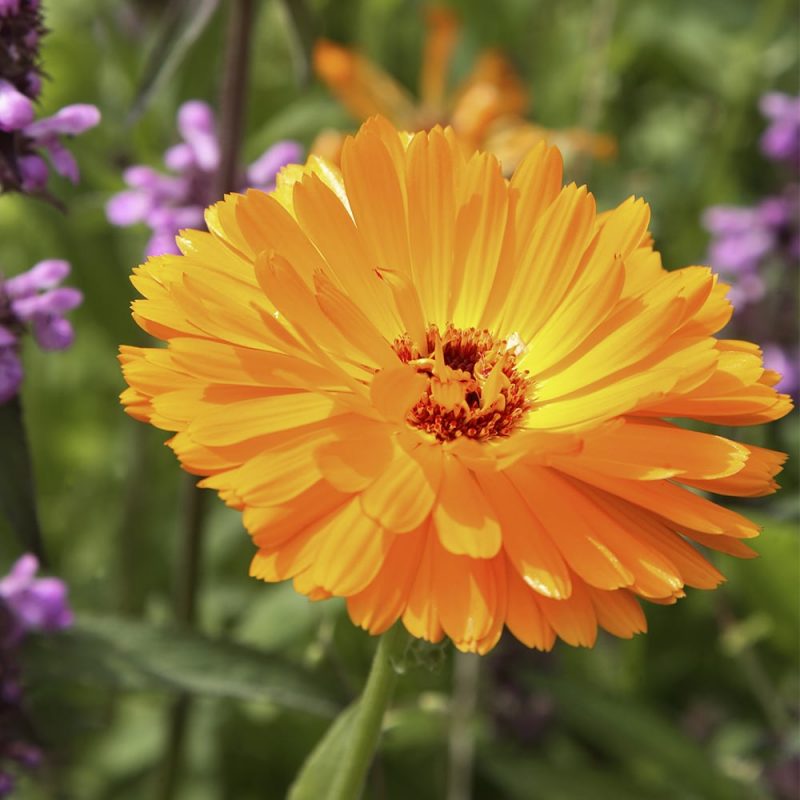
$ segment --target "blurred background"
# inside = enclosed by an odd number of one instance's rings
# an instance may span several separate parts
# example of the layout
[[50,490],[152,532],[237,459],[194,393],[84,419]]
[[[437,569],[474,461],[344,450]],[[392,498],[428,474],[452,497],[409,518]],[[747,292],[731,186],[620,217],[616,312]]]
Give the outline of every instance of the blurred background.
[[[350,624],[339,601],[311,604],[288,585],[267,586],[246,577],[252,549],[238,516],[210,495],[195,631],[174,632],[174,592],[181,579],[180,529],[187,484],[161,432],[127,418],[116,399],[123,386],[116,360],[118,344],[146,341],[130,319],[130,269],[142,260],[149,233],[145,226],[115,227],[106,220],[105,204],[123,188],[122,169],[136,163],[163,169],[163,152],[178,141],[175,118],[181,102],[198,98],[219,106],[227,3],[144,0],[51,0],[45,7],[43,111],[76,102],[96,103],[104,121],[70,144],[83,172],[81,183],[50,182],[68,212],[23,196],[0,197],[0,269],[10,276],[45,258],[67,258],[86,301],[72,316],[78,335],[70,351],[45,355],[28,344],[22,399],[35,467],[41,520],[52,572],[67,580],[77,621],[70,633],[26,642],[24,668],[27,707],[48,757],[37,779],[21,784],[18,797],[88,800],[279,798],[332,718],[361,688],[375,643]],[[778,495],[739,504],[766,528],[754,545],[763,557],[745,563],[721,554],[715,561],[730,580],[713,594],[693,590],[675,607],[648,606],[650,633],[627,642],[602,635],[593,651],[558,644],[552,654],[531,653],[508,638],[474,670],[458,667],[451,647],[415,644],[402,677],[366,796],[383,800],[469,798],[448,776],[473,770],[472,798],[534,799],[795,798],[800,772],[799,694],[800,570],[796,460],[789,459]],[[617,154],[599,161],[581,152],[568,161],[567,180],[587,181],[604,209],[636,193],[651,202],[653,234],[667,268],[708,263],[710,239],[702,221],[709,206],[753,206],[797,182],[791,167],[765,158],[758,141],[768,125],[758,102],[767,91],[798,95],[799,8],[792,2],[580,0],[454,0],[448,5],[463,23],[448,76],[455,87],[486,48],[502,49],[530,95],[526,118],[552,131],[577,128],[613,137]],[[308,147],[323,128],[350,130],[357,124],[310,68],[310,44],[319,36],[356,48],[416,94],[425,33],[423,3],[398,0],[267,0],[257,3],[244,151],[248,163],[277,141],[293,138]],[[765,343],[787,335],[778,309],[797,296],[797,262],[764,265],[768,305],[753,305],[735,335]],[[797,454],[800,434],[796,413],[767,429],[739,429],[734,437]],[[21,551],[0,519],[0,574]],[[175,702],[187,709],[181,757],[175,756]],[[455,684],[456,722],[449,712]]]

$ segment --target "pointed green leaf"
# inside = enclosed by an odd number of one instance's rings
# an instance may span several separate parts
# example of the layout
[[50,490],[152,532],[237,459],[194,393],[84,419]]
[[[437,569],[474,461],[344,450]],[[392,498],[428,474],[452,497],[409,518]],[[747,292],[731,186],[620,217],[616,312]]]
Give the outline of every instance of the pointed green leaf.
[[334,721],[304,763],[290,789],[287,800],[318,800],[325,797],[331,785],[332,780],[344,756],[356,716],[357,702],[347,707]]
[[119,617],[98,617],[81,615],[72,629],[61,635],[32,640],[33,646],[28,654],[29,666],[41,680],[64,680],[131,689],[165,690],[251,701],[265,701],[278,706],[323,716],[335,716],[337,703],[315,677],[302,667],[274,655],[230,641],[215,639],[194,631],[159,627]]
[[532,675],[529,679],[534,686],[547,689],[556,698],[559,719],[594,747],[627,764],[638,764],[643,774],[650,775],[654,788],[672,787],[675,796],[695,796],[715,800],[737,800],[744,797],[744,788],[723,774],[697,744],[671,723],[649,709],[607,694],[599,689],[569,678]]
[[147,58],[143,73],[130,115],[131,121],[135,120],[144,110],[157,89],[163,82],[173,75],[193,45],[204,32],[219,4],[219,0],[173,0],[162,17],[162,25],[154,37],[155,42]]

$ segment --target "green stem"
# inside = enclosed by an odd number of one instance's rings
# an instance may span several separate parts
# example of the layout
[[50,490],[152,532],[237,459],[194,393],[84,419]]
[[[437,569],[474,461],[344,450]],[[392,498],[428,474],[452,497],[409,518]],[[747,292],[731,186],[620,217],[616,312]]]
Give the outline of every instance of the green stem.
[[450,709],[449,754],[447,796],[447,800],[470,800],[472,793],[473,766],[475,751],[475,719],[480,677],[481,657],[475,654],[455,652],[454,657],[454,665],[453,690]]
[[356,800],[360,795],[377,746],[385,710],[391,697],[396,680],[396,672],[391,661],[403,654],[408,641],[408,636],[401,624],[397,624],[380,638],[366,684],[357,708],[356,716],[351,729],[351,738],[342,763],[334,779],[328,800]]

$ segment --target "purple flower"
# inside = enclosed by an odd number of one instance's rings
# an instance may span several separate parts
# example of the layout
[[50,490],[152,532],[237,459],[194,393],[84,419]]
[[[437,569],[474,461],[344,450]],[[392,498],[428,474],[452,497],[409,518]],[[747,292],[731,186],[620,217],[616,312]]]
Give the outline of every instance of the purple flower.
[[71,624],[73,617],[67,602],[67,589],[64,582],[56,578],[36,578],[39,566],[37,558],[30,553],[19,558],[6,577],[0,579],[0,598],[11,611],[16,626],[12,629],[12,637],[20,637],[31,631],[53,631],[63,629]]
[[0,404],[7,402],[18,393],[23,374],[19,353],[21,336],[29,331],[43,350],[63,350],[70,346],[74,338],[74,333],[71,325],[64,315],[82,302],[82,294],[74,288],[57,286],[69,273],[69,264],[62,260],[50,259],[38,263],[28,271],[4,280],[0,274]]
[[20,92],[8,81],[0,78],[0,130],[11,132],[24,128],[33,122],[35,114],[33,104],[29,98]]
[[[123,177],[128,189],[111,197],[106,207],[107,218],[112,224],[123,227],[143,222],[151,229],[151,236],[146,248],[146,255],[178,253],[175,237],[182,228],[204,226],[204,209],[215,201],[215,182],[220,156],[214,113],[206,103],[193,100],[185,103],[178,109],[177,124],[182,141],[165,151],[164,164],[173,174],[164,174],[146,166],[132,166],[124,172]],[[251,187],[271,191],[274,187],[275,176],[284,165],[298,161],[303,156],[300,145],[291,141],[282,141],[275,144],[250,165],[241,181],[241,189]]]
[[800,98],[777,92],[773,92],[762,96],[760,103],[760,111],[771,121],[760,141],[761,149],[765,156],[776,161],[784,161],[796,165],[800,165]]
[[714,267],[724,273],[739,274],[755,270],[761,260],[774,247],[774,235],[771,229],[763,223],[756,209],[727,206],[715,206],[706,210],[703,219],[703,224],[712,235],[709,258]]
[[42,750],[31,740],[31,725],[24,710],[23,681],[18,655],[21,642],[30,631],[48,632],[63,629],[72,623],[72,613],[67,603],[67,589],[63,581],[55,578],[37,578],[38,562],[35,556],[26,553],[17,561],[6,576],[0,579],[0,797],[7,796],[14,789],[14,775],[19,769],[32,770],[37,768],[43,760]]
[[800,351],[797,347],[787,348],[775,343],[767,343],[763,349],[765,367],[778,373],[783,377],[775,387],[786,394],[795,395],[800,387],[800,369],[798,365],[800,357]]
[[34,102],[41,92],[39,45],[43,31],[39,0],[0,0],[0,191],[20,191],[30,193],[44,193],[49,171],[44,155],[57,173],[76,183],[79,177],[77,163],[60,138],[77,135],[100,123],[100,114],[95,106],[83,104],[66,106],[52,116],[36,120]]
[[795,286],[800,265],[800,189],[795,171],[784,167],[800,168],[800,98],[778,93],[770,93],[762,97],[760,108],[770,122],[761,140],[761,149],[766,156],[784,164],[783,188],[749,206],[714,206],[705,211],[702,222],[711,235],[709,258],[712,265],[731,286],[729,297],[734,306],[745,311],[733,318],[729,331],[732,336],[758,340],[766,333],[771,340],[763,347],[765,367],[782,375],[776,388],[796,397],[800,386],[800,369],[798,365],[798,314],[797,294],[790,287]]

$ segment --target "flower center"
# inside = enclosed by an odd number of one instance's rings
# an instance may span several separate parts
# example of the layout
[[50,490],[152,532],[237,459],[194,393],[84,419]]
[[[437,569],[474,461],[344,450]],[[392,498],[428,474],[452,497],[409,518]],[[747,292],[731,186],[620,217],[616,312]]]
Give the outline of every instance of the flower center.
[[449,324],[442,334],[435,325],[429,327],[426,334],[426,352],[422,354],[407,333],[394,341],[393,348],[402,362],[410,364],[421,374],[428,376],[429,382],[425,392],[409,412],[406,419],[409,425],[434,435],[441,443],[464,437],[483,442],[498,436],[509,436],[532,406],[528,391],[532,383],[527,370],[518,370],[515,361],[521,350],[513,335],[509,340],[499,339],[486,329],[458,329]]

